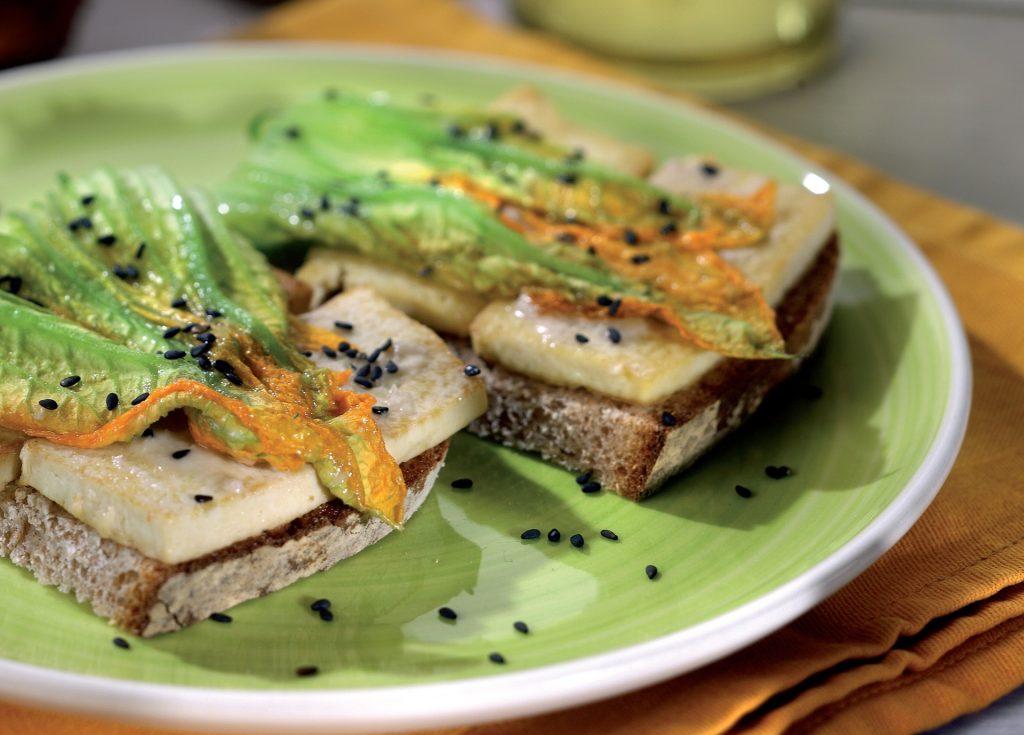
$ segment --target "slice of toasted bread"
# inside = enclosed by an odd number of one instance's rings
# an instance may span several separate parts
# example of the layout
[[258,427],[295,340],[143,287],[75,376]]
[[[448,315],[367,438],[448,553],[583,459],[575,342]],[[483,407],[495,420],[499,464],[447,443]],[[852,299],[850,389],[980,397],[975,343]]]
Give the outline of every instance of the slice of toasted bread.
[[[127,631],[146,637],[177,630],[239,603],[266,594],[325,569],[375,543],[393,529],[382,520],[360,514],[337,499],[326,503],[296,519],[193,560],[170,565],[148,557],[129,547],[107,539],[32,488],[10,483],[0,493],[0,554],[32,572],[41,583],[53,585],[91,605],[94,611]],[[406,519],[416,511],[426,498],[444,462],[449,443],[445,441],[400,465],[407,485]]]
[[576,471],[588,471],[609,490],[636,501],[654,492],[667,479],[685,468],[752,413],[771,389],[794,372],[816,345],[829,318],[833,283],[837,272],[839,248],[834,234],[776,308],[777,323],[795,360],[722,360],[692,385],[678,391],[656,406],[641,406],[593,393],[584,389],[550,385],[495,365],[484,365],[464,341],[453,344],[466,361],[481,365],[489,398],[489,411],[470,426],[470,431],[518,449],[537,452],[546,459]]

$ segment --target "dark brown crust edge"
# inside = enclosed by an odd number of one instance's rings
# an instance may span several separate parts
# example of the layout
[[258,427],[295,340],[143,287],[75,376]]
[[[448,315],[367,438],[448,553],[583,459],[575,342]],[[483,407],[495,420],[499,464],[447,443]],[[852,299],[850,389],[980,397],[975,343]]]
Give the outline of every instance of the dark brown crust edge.
[[[760,404],[767,394],[798,369],[803,359],[816,346],[831,306],[831,293],[838,269],[839,254],[838,237],[833,234],[795,285],[786,294],[776,311],[777,323],[790,352],[800,357],[790,360],[722,360],[695,385],[679,391],[657,406],[638,406],[576,388],[549,385],[495,365],[486,365],[484,372],[489,398],[489,411],[469,427],[470,431],[518,449],[538,452],[546,459],[574,471],[588,471],[608,489],[635,501],[652,494],[666,480],[683,469],[726,434],[740,425]],[[713,429],[705,427],[703,436],[676,462],[657,464],[675,432],[695,431],[693,423],[707,418],[713,412]],[[465,358],[483,365],[464,343],[456,346]],[[675,426],[664,427],[661,416],[667,411],[677,420]]]

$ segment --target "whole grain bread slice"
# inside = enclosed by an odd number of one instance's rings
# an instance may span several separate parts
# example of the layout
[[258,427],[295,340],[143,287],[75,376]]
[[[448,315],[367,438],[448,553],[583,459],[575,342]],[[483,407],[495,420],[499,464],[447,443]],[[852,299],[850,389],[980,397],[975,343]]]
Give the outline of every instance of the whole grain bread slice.
[[470,431],[514,448],[539,453],[543,458],[575,471],[587,471],[608,489],[636,501],[656,491],[665,481],[688,466],[725,435],[739,426],[761,403],[770,390],[796,371],[818,342],[829,317],[839,255],[837,237],[833,234],[798,281],[790,288],[776,309],[777,322],[789,352],[798,356],[789,360],[723,359],[694,384],[671,395],[663,403],[653,406],[635,405],[577,388],[550,385],[496,365],[487,365],[473,354],[465,340],[452,343],[463,359],[481,366],[489,400],[488,412],[468,427]]
[[[193,560],[171,565],[145,556],[131,548],[101,537],[96,531],[32,488],[10,483],[0,491],[0,554],[32,572],[38,581],[75,594],[79,601],[89,603],[95,612],[129,632],[146,637],[177,630],[248,599],[262,596],[331,566],[383,538],[391,529],[384,521],[362,515],[339,500],[330,501],[292,521]],[[447,440],[400,465],[408,488],[406,519],[422,505],[444,463],[448,447]]]

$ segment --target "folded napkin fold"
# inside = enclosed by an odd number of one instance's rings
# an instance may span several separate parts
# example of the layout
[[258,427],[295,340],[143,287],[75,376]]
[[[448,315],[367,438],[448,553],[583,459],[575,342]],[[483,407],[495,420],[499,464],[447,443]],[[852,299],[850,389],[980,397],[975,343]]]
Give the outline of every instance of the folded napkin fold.
[[[875,202],[917,242],[949,287],[969,334],[975,379],[972,416],[962,452],[938,497],[911,531],[872,567],[821,605],[771,636],[705,668],[640,691],[562,712],[506,722],[437,731],[450,735],[517,735],[572,732],[630,733],[756,733],[833,731],[871,734],[920,732],[982,707],[1024,683],[1024,454],[1019,427],[1024,421],[1024,231],[972,209],[907,186],[841,154],[771,133],[852,184]],[[339,40],[445,47],[530,60],[611,76],[626,76],[579,51],[543,35],[490,24],[446,0],[308,0],[284,5],[244,34],[249,38]],[[136,735],[155,731],[0,704],[0,720],[10,732]]]

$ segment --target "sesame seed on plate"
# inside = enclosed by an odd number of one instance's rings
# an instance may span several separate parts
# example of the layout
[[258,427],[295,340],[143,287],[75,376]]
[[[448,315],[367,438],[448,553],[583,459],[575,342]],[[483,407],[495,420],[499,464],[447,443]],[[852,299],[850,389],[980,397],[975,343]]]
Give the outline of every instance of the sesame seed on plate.
[[309,665],[305,666],[301,666],[296,668],[295,672],[298,677],[308,677],[317,675],[319,672],[319,668],[316,666]]
[[464,374],[469,377],[474,377],[480,375],[482,371],[477,365],[469,364],[464,367]]
[[675,416],[668,411],[663,411],[661,415],[661,424],[666,427],[671,427],[677,425],[677,420]]
[[582,492],[588,494],[596,493],[601,490],[601,483],[592,480],[584,483],[581,487]]
[[601,530],[600,535],[605,538],[612,541],[618,541],[619,539],[618,535],[614,532],[605,528],[604,530]]
[[519,632],[523,634],[529,634],[529,629],[526,623],[522,621],[515,621],[513,624],[514,629]]
[[58,409],[58,403],[53,399],[49,398],[45,398],[38,401],[38,404],[43,408],[50,411]]
[[542,532],[538,529],[534,528],[522,532],[520,536],[522,540],[533,540],[539,538]]
[[310,606],[311,610],[316,611],[323,609],[329,609],[331,606],[331,601],[326,598],[320,598],[313,602]]
[[438,609],[438,613],[440,617],[449,620],[456,620],[458,616],[456,612],[448,607],[442,607]]
[[576,533],[570,537],[570,542],[574,547],[578,548],[582,548],[585,543],[584,537],[580,534]]
[[576,342],[580,344],[585,344],[589,342],[589,337],[581,333],[577,333],[574,337]]
[[617,344],[621,342],[621,334],[619,330],[613,327],[609,327],[607,330],[607,334],[608,338],[613,344]]
[[459,478],[451,481],[450,486],[456,489],[469,489],[473,487],[473,480],[470,478]]
[[191,449],[185,448],[187,449],[182,449],[174,451],[171,455],[173,459],[182,459],[190,453]]
[[107,410],[112,411],[116,409],[119,403],[119,398],[117,394],[112,392],[107,395],[105,399],[105,403]]
[[555,527],[548,532],[547,537],[548,541],[553,543],[557,543],[560,541],[561,537],[560,531]]
[[219,623],[231,623],[234,619],[229,615],[224,613],[218,612],[214,612],[208,617],[212,620]]
[[493,663],[502,665],[506,663],[506,660],[503,655],[497,652],[493,652],[488,655],[489,660]]
[[72,375],[64,378],[60,381],[59,385],[65,388],[69,388],[75,385],[81,381],[81,377],[77,375]]
[[164,358],[168,360],[174,360],[181,359],[185,357],[186,353],[182,350],[174,349],[176,350],[168,350],[163,353]]
[[770,465],[765,468],[765,474],[772,479],[782,479],[790,476],[793,474],[793,470],[789,467],[784,465],[778,466]]
[[171,339],[177,336],[182,331],[181,327],[176,326],[166,329],[163,333],[163,337],[166,339]]
[[645,573],[649,580],[653,580],[658,576],[659,572],[658,568],[654,564],[650,564],[645,567]]
[[745,486],[737,484],[735,486],[735,490],[736,494],[743,498],[751,498],[753,495],[753,491],[749,488]]
[[390,408],[386,406],[376,405],[371,408],[371,412],[375,415],[381,416],[387,414]]
[[123,638],[118,636],[113,638],[112,641],[115,646],[126,650],[130,649],[130,645],[128,641]]
[[143,392],[130,401],[132,406],[136,406],[142,403],[148,399],[150,395],[148,392]]
[[213,500],[212,496],[204,494],[197,494],[193,496],[194,502],[201,504],[209,502]]

